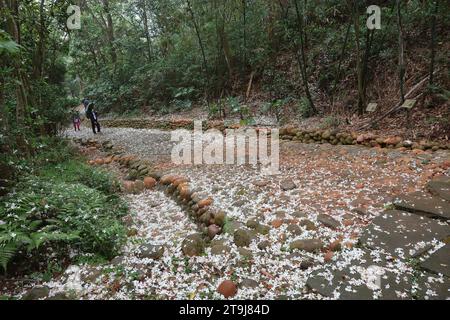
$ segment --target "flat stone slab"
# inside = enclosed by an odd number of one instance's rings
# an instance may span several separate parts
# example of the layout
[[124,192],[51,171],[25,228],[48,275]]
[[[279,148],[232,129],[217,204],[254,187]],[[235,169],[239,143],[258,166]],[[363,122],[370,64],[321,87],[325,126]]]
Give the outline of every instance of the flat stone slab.
[[420,192],[416,192],[411,194],[405,195],[398,198],[394,203],[395,207],[400,210],[404,210],[410,212],[421,215],[430,216],[428,217],[450,220],[450,202],[446,201],[439,197],[430,196],[424,193]]
[[430,271],[436,273],[442,274],[450,278],[450,244],[446,244],[446,245],[435,252],[421,264],[421,267]]
[[427,185],[428,190],[434,195],[439,197],[447,201],[450,201],[450,177],[442,177],[430,181]]
[[450,300],[450,278],[443,276],[438,276],[434,274],[429,273],[425,273],[419,276],[417,280],[416,285],[417,289],[414,290],[414,297],[418,299],[431,300]]
[[412,274],[404,274],[396,273],[396,266],[387,267],[388,263],[386,257],[373,255],[369,250],[364,250],[361,259],[357,262],[355,261],[339,270],[339,264],[337,263],[332,267],[329,265],[314,271],[310,275],[306,284],[308,288],[326,297],[344,300],[363,300],[386,299],[390,300],[407,299],[412,299],[412,287],[413,279]]
[[396,210],[391,210],[383,213],[374,219],[370,225],[364,231],[360,239],[361,243],[371,249],[383,249],[392,256],[406,259],[419,256],[431,248],[433,240],[441,240],[450,236],[450,227],[447,223],[410,213]]

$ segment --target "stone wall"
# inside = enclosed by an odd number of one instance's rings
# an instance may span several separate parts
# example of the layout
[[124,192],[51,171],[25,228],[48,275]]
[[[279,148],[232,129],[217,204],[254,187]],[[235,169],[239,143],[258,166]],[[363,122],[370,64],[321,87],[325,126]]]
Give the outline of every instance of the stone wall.
[[293,127],[285,127],[280,129],[280,139],[285,140],[299,141],[305,143],[329,143],[333,145],[361,145],[369,147],[392,148],[418,150],[431,150],[433,151],[450,149],[450,142],[438,142],[425,140],[417,141],[404,140],[403,138],[398,136],[384,137],[368,133],[366,134],[359,134],[355,132],[340,132],[336,130],[332,130],[328,129],[324,130],[304,130]]

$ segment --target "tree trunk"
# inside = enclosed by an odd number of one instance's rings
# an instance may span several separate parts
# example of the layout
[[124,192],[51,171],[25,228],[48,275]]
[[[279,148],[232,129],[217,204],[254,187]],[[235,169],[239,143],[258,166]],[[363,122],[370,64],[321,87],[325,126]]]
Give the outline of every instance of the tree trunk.
[[334,96],[337,85],[340,79],[341,69],[341,67],[343,59],[347,45],[351,27],[352,23],[349,23],[344,40],[342,47],[341,53],[339,59],[338,67],[336,71],[334,84],[331,93],[331,99],[330,99],[332,108],[334,105]]
[[[27,91],[25,88],[26,81],[25,76],[21,70],[21,66],[19,61],[15,58],[13,63],[14,69],[14,75],[16,79],[16,90],[15,88],[16,96],[16,122],[19,127],[24,124],[25,115],[26,111],[26,107],[28,103],[27,98]],[[21,43],[20,25],[18,24],[19,18],[19,8],[17,0],[2,0],[2,7],[6,8],[8,12],[6,26],[6,31],[17,44]]]
[[356,54],[357,64],[356,62],[357,76],[358,98],[358,112],[361,116],[363,114],[364,110],[365,101],[363,83],[363,67],[361,61],[360,35],[359,14],[359,10],[357,1],[352,1],[352,6],[354,26],[355,34]]
[[368,30],[366,36],[366,40],[364,56],[363,64],[362,69],[363,76],[362,81],[363,93],[364,101],[368,100],[367,99],[367,94],[368,70],[369,60],[372,46],[373,42],[374,34],[375,29],[371,30]]
[[434,11],[432,15],[431,28],[431,38],[430,49],[431,53],[430,62],[430,67],[429,82],[430,86],[433,85],[434,79],[434,74],[433,76],[435,66],[436,46],[436,26],[439,2],[439,0],[435,0],[434,5]]
[[201,50],[203,61],[205,76],[207,84],[205,88],[205,95],[207,103],[208,108],[209,110],[209,96],[208,92],[209,88],[209,77],[208,66],[205,52],[203,44],[199,30],[195,17],[194,13],[192,9],[191,4],[189,0],[186,0],[189,13],[190,13],[191,17],[194,27],[199,44]]
[[303,84],[306,95],[311,108],[314,114],[316,114],[317,110],[315,106],[309,89],[307,71],[307,65],[305,53],[304,33],[303,18],[300,12],[298,5],[297,0],[294,0],[295,7],[300,37],[300,46],[301,58],[298,52],[299,52],[298,48],[295,49],[299,66],[301,75],[303,80]]
[[110,49],[110,54],[112,62],[114,65],[114,70],[116,69],[117,55],[115,44],[114,26],[111,13],[110,10],[109,0],[103,0],[103,8],[106,15],[107,23],[106,25],[107,31],[108,44]]
[[147,50],[148,58],[148,62],[151,62],[152,53],[151,46],[151,39],[149,31],[148,19],[147,10],[146,0],[141,0],[142,2],[142,12],[144,27],[145,31],[145,35],[147,43]]
[[405,100],[404,89],[405,68],[404,57],[404,51],[403,28],[402,24],[401,7],[401,0],[396,0],[397,17],[398,33],[399,56],[399,73],[400,95],[401,101],[403,104]]
[[44,53],[46,33],[45,20],[45,11],[44,13],[45,0],[41,0],[39,12],[40,12],[39,27],[39,40],[35,57],[33,68],[34,69],[33,74],[34,79],[40,79],[43,75]]
[[242,50],[243,64],[241,75],[241,78],[243,78],[242,74],[243,75],[247,66],[247,30],[246,32],[247,26],[247,0],[242,0],[242,6],[243,26],[243,46]]

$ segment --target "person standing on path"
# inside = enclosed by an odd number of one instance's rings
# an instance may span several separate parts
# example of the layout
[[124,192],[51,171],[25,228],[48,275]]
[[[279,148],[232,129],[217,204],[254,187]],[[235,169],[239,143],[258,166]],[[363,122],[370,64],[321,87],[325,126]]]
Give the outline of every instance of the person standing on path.
[[81,120],[80,113],[76,110],[74,110],[72,116],[73,124],[75,131],[81,131],[80,128]]
[[[92,129],[94,134],[102,132],[101,131],[100,125],[98,121],[98,116],[97,112],[94,109],[94,103],[89,103],[86,110],[86,117],[91,120]],[[97,128],[97,132],[96,130]]]
[[87,109],[87,108],[90,103],[90,102],[87,98],[83,98],[82,103],[84,106],[84,110],[86,113]]

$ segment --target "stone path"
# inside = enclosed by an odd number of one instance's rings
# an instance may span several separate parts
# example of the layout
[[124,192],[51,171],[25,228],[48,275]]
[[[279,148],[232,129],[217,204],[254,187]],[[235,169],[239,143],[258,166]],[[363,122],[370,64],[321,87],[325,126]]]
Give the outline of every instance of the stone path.
[[[224,210],[229,218],[222,233],[205,245],[204,256],[186,258],[181,251],[182,237],[173,244],[165,244],[174,249],[164,251],[164,259],[152,261],[152,269],[165,270],[164,277],[169,280],[158,285],[151,274],[136,282],[121,278],[120,290],[103,290],[100,284],[87,286],[86,298],[112,298],[143,297],[146,287],[151,281],[153,293],[164,292],[168,298],[221,298],[216,289],[223,280],[231,279],[239,285],[235,299],[273,299],[278,298],[301,299],[412,299],[449,298],[448,253],[449,232],[448,217],[448,198],[449,154],[445,151],[415,154],[410,151],[367,148],[359,146],[340,146],[305,144],[297,142],[286,142],[281,145],[281,174],[276,177],[262,176],[256,166],[200,166],[178,167],[167,164],[171,146],[168,133],[156,130],[141,130],[117,128],[105,128],[103,135],[95,137],[102,141],[111,140],[113,144],[152,163],[154,169],[186,177],[197,191],[213,197],[213,210]],[[139,204],[138,214],[159,212],[158,219],[172,219],[166,204],[172,204],[161,193],[151,194],[145,193],[135,197]],[[134,256],[118,263],[118,267],[139,272],[141,258]],[[184,260],[188,267],[179,267],[176,273],[169,268],[169,257]],[[136,229],[154,232],[153,220],[142,219]],[[180,227],[176,224],[164,224],[163,234],[177,234]],[[155,212],[146,201],[162,203]],[[72,137],[91,136],[87,132],[68,134]],[[107,272],[110,284],[119,278]],[[201,268],[209,269],[206,283]],[[394,206],[397,210],[385,211],[385,206]]]
[[[446,201],[449,195],[450,179],[442,177],[428,183],[428,189],[437,196],[433,196],[423,193],[414,193],[400,197],[394,203],[397,208],[412,211],[408,212],[395,210],[387,211],[375,218],[363,233],[359,241],[364,248],[362,262],[357,265],[349,264],[342,267],[343,261],[337,261],[332,267],[328,266],[316,271],[308,280],[307,285],[312,289],[325,296],[343,299],[370,299],[374,298],[389,299],[409,298],[444,299],[450,299],[450,227],[447,221],[448,217],[445,213],[450,212],[450,202]],[[398,273],[412,259],[417,259],[419,267],[403,274]],[[373,277],[372,282],[361,278],[369,272]],[[439,249],[435,250],[437,243],[447,243],[443,245],[438,245]],[[438,219],[431,219],[426,216],[434,217]]]

